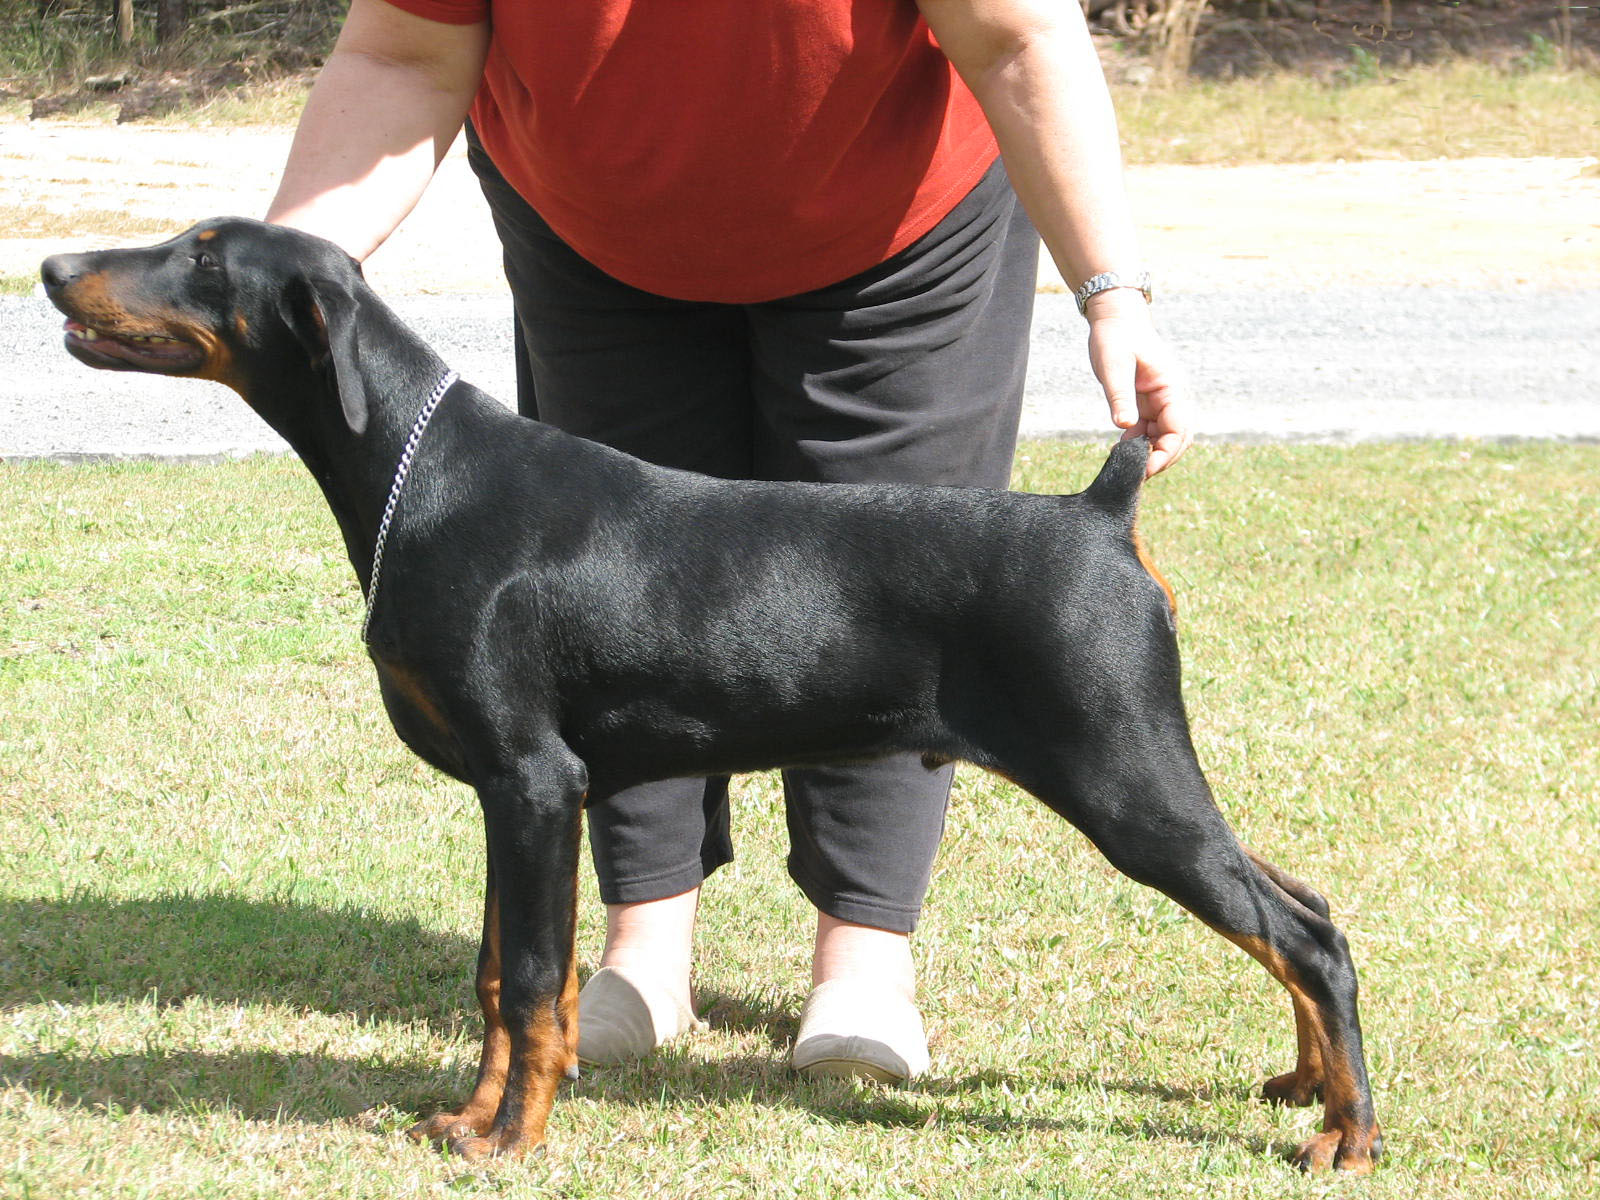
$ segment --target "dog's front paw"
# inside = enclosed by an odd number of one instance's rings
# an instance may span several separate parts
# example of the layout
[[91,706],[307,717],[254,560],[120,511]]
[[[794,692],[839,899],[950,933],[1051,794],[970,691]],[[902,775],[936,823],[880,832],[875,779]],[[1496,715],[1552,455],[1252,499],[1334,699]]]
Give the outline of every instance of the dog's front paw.
[[511,1136],[506,1131],[479,1136],[473,1136],[451,1139],[444,1146],[452,1154],[470,1163],[496,1158],[514,1158],[543,1153],[545,1148],[543,1141]]
[[1322,1098],[1323,1091],[1321,1078],[1297,1070],[1267,1080],[1262,1086],[1261,1097],[1272,1104],[1297,1107],[1305,1107]]
[[494,1112],[474,1113],[468,1108],[454,1111],[437,1113],[413,1125],[407,1132],[408,1137],[419,1142],[426,1141],[437,1146],[487,1133],[493,1122]]
[[1349,1134],[1336,1130],[1322,1132],[1302,1144],[1291,1157],[1291,1161],[1304,1172],[1323,1172],[1332,1169],[1363,1175],[1370,1173],[1381,1154],[1383,1145],[1382,1137],[1375,1127],[1367,1135]]

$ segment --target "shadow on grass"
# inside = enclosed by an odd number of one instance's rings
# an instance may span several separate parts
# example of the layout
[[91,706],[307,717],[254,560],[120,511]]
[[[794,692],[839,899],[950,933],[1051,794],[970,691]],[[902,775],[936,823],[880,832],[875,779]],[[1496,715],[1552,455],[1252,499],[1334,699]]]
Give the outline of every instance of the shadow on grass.
[[[703,1062],[672,1051],[633,1065],[585,1070],[571,1094],[593,1102],[660,1106],[663,1095],[700,1103],[732,1102],[764,1108],[804,1108],[838,1125],[939,1129],[1003,1137],[1033,1132],[1110,1135],[1131,1140],[1168,1139],[1205,1147],[1234,1145],[1258,1157],[1280,1156],[1286,1147],[1265,1138],[1245,1135],[1224,1124],[1205,1125],[1204,1114],[1181,1111],[1129,1114],[1111,1110],[1097,1116],[1040,1116],[1002,1111],[990,1098],[1004,1087],[1014,1093],[1040,1090],[1040,1080],[995,1071],[959,1078],[926,1077],[905,1090],[840,1080],[804,1081],[788,1069],[786,1051],[773,1057],[738,1055]],[[1089,1074],[1044,1085],[1061,1092],[1120,1092],[1136,1098],[1171,1096],[1171,1104],[1192,1110],[1198,1098],[1185,1104],[1178,1092],[1140,1081],[1111,1082]]]
[[221,1053],[153,1048],[147,1051],[113,1054],[55,1051],[29,1055],[0,1055],[0,1082],[65,1105],[116,1112],[181,1113],[197,1116],[221,1112],[250,1121],[299,1121],[313,1123],[346,1121],[379,1107],[419,1108],[454,1082],[435,1063],[396,1064],[391,1060],[346,1059],[319,1052],[240,1051]]
[[470,986],[478,939],[426,928],[413,919],[395,920],[354,908],[328,909],[293,901],[261,901],[222,895],[171,894],[133,900],[86,896],[0,901],[0,1008],[46,1001],[66,1005],[149,999],[170,1007],[200,996],[224,1003],[280,1005],[310,1011],[425,1023],[444,1034],[460,1030],[463,1018],[477,1016]]
[[788,1054],[799,1025],[797,998],[766,992],[702,991],[699,996],[701,1010],[714,1027],[761,1033],[772,1046],[773,1056],[730,1056],[711,1061],[694,1060],[687,1051],[670,1049],[650,1060],[624,1067],[585,1068],[576,1093],[594,1101],[656,1105],[664,1093],[704,1102],[731,1101],[771,1107],[803,1107],[840,1124],[917,1128],[936,1126],[1004,1136],[1029,1131],[1107,1133],[1132,1139],[1161,1137],[1207,1146],[1233,1144],[1259,1156],[1273,1156],[1284,1148],[1269,1141],[1182,1118],[1217,1100],[1250,1095],[1251,1086],[1187,1089],[1147,1080],[1105,1077],[1087,1072],[1042,1084],[1061,1092],[1110,1092],[1190,1110],[1128,1118],[1109,1115],[1103,1120],[1029,1116],[998,1111],[982,1096],[1040,1090],[1041,1080],[994,1070],[960,1077],[925,1077],[905,1090],[836,1080],[804,1081],[788,1067]]
[[[159,1051],[126,1054],[64,1053],[0,1056],[0,1081],[64,1103],[118,1112],[180,1113],[198,1117],[220,1113],[251,1121],[346,1122],[374,1112],[398,1128],[460,1102],[471,1083],[468,1073],[447,1071],[430,1062],[401,1063],[338,1058],[322,1053]],[[1285,1145],[1173,1116],[1036,1117],[995,1112],[960,1098],[978,1093],[978,1080],[935,1080],[909,1093],[839,1081],[812,1083],[800,1080],[770,1059],[738,1055],[713,1062],[690,1062],[670,1056],[647,1064],[586,1071],[578,1084],[564,1086],[552,1120],[559,1130],[562,1104],[568,1097],[594,1103],[661,1108],[664,1095],[686,1105],[731,1102],[763,1108],[804,1108],[837,1125],[935,1129],[1003,1138],[1030,1133],[1081,1133],[1139,1141],[1166,1139],[1204,1147],[1235,1145],[1262,1159],[1284,1154]]]
[[[0,1008],[45,1002],[67,1006],[133,1000],[175,1008],[198,996],[226,1004],[259,1004],[396,1022],[422,1022],[441,1035],[478,1035],[470,982],[477,941],[364,912],[214,895],[170,895],[137,900],[86,897],[0,901]],[[906,1091],[795,1077],[786,1059],[799,1020],[787,998],[759,992],[702,995],[714,1025],[763,1032],[773,1054],[702,1061],[672,1050],[636,1065],[585,1071],[575,1094],[600,1103],[659,1106],[663,1093],[701,1104],[735,1100],[771,1108],[804,1107],[838,1124],[962,1128],[997,1136],[1034,1130],[1111,1133],[1132,1138],[1169,1138],[1206,1146],[1231,1142],[1263,1156],[1275,1149],[1269,1143],[1183,1119],[1180,1113],[1081,1119],[1007,1114],[980,1098],[985,1092],[1038,1088],[1038,1081],[993,1071],[962,1078],[929,1078]],[[105,1054],[76,1046],[0,1058],[0,1080],[70,1103],[152,1111],[231,1112],[249,1120],[345,1120],[380,1105],[423,1115],[458,1102],[472,1085],[471,1071],[443,1068],[437,1061],[397,1062],[393,1056],[348,1057],[329,1052],[245,1051],[218,1053],[151,1048],[141,1053]],[[1060,1090],[1107,1090],[1187,1106],[1206,1103],[1214,1093],[1172,1089],[1154,1082],[1084,1076],[1051,1084]]]
[[797,1035],[799,1026],[799,1001],[794,996],[774,994],[770,991],[734,992],[697,988],[696,993],[697,1006],[702,1017],[713,1027],[757,1032],[765,1036],[774,1049],[786,1053]]

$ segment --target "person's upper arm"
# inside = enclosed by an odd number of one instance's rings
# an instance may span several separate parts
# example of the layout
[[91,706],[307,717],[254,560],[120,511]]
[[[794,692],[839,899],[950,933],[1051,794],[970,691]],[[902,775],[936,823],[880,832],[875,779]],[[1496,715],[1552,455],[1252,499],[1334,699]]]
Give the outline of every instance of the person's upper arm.
[[1068,32],[1087,31],[1077,0],[917,0],[918,6],[947,57],[968,82],[1018,54],[1032,40]]
[[[394,231],[418,200],[459,131],[479,88],[488,44],[487,20],[437,21],[382,0],[353,0],[345,25],[307,100],[278,189],[265,215],[268,221],[291,225],[334,241],[362,260]],[[471,19],[473,5],[435,5]]]
[[439,90],[458,94],[475,92],[482,74],[489,36],[487,6],[480,3],[452,3],[405,0],[405,7],[385,0],[353,0],[333,53],[359,55],[386,64],[420,72]]

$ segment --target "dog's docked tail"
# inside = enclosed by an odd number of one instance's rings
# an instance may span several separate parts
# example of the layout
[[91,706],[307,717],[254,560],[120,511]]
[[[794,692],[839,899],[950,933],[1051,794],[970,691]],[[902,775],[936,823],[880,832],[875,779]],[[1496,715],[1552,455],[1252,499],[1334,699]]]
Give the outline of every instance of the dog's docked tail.
[[1176,595],[1169,582],[1156,567],[1136,526],[1137,502],[1150,452],[1150,443],[1141,437],[1119,442],[1112,450],[1100,472],[1083,494],[1085,502],[1119,521],[1140,564],[1165,593],[1169,615],[1175,620],[1177,611]]
[[1117,442],[1097,476],[1083,494],[1085,501],[1108,514],[1122,516],[1131,524],[1136,514],[1137,500],[1150,452],[1149,442],[1142,437]]

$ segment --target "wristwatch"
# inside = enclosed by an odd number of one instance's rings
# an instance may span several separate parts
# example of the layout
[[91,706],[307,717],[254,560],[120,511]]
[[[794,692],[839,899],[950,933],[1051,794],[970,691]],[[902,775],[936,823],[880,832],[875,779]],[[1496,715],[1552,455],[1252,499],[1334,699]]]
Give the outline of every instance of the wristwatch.
[[1086,316],[1086,306],[1089,299],[1103,292],[1120,288],[1132,288],[1141,292],[1148,304],[1152,301],[1152,278],[1150,272],[1142,271],[1136,274],[1125,276],[1115,272],[1104,272],[1093,276],[1073,294],[1080,314]]

